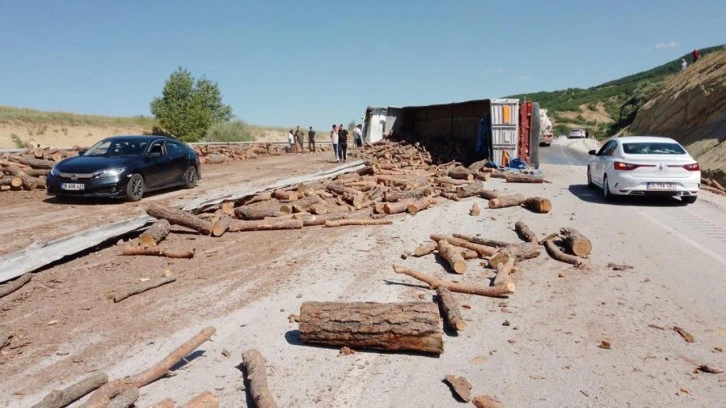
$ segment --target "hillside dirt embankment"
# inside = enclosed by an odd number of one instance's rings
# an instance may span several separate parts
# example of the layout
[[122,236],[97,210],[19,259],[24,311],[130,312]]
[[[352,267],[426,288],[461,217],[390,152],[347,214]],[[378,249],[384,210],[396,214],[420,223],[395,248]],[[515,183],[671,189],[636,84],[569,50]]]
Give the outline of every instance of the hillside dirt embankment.
[[726,50],[707,55],[686,69],[664,81],[663,85],[651,100],[641,107],[628,133],[642,135],[657,135],[671,137],[682,143],[699,162],[705,173],[726,183],[726,106]]

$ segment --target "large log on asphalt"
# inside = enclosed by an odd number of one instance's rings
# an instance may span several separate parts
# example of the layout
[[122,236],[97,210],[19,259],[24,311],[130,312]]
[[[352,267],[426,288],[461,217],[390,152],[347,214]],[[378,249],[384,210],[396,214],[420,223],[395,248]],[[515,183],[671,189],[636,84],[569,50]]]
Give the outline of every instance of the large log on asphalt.
[[225,214],[223,214],[214,221],[212,227],[212,236],[217,237],[221,237],[227,231],[228,231],[230,226],[233,221],[230,217]]
[[475,251],[482,257],[487,256],[493,255],[495,251],[490,247],[481,244],[477,244],[464,239],[437,234],[431,234],[430,239],[437,242],[442,240],[446,240],[450,244],[459,247]]
[[464,198],[476,196],[481,195],[484,191],[484,187],[483,183],[479,182],[475,182],[465,185],[456,187],[456,193],[459,198]]
[[166,219],[170,224],[182,226],[193,230],[205,235],[211,235],[212,226],[211,222],[203,219],[191,213],[159,204],[153,202],[147,209],[147,214],[158,219]]
[[424,187],[419,187],[412,190],[396,191],[388,191],[383,194],[383,200],[388,202],[392,202],[405,201],[412,199],[416,199],[427,196],[431,196],[434,194],[434,190],[429,186],[422,186]]
[[502,248],[492,255],[489,260],[490,266],[496,268],[499,264],[507,262],[508,259],[512,259],[517,262],[538,257],[541,254],[540,247],[537,243],[525,242],[527,243],[513,244],[503,248]]
[[590,240],[578,231],[572,228],[561,228],[560,231],[563,243],[570,253],[580,257],[586,257],[590,255],[592,248]]
[[277,230],[300,229],[305,225],[303,219],[282,219],[278,220],[274,219],[269,219],[267,220],[245,221],[241,220],[235,221],[230,224],[229,229],[230,232],[254,231]]
[[279,200],[284,201],[293,201],[298,199],[299,197],[297,191],[277,190],[272,193],[273,197]]
[[277,217],[285,214],[280,209],[280,203],[276,200],[267,200],[269,201],[258,202],[258,203],[246,205],[236,208],[234,212],[237,218],[245,220],[260,220],[269,217]]
[[530,197],[525,200],[524,205],[531,210],[538,213],[548,213],[552,208],[552,204],[549,199],[542,197]]
[[511,183],[543,183],[544,181],[543,177],[539,176],[524,174],[505,174],[504,178],[505,178],[506,182]]
[[396,201],[394,202],[386,202],[383,206],[383,211],[388,215],[401,213],[406,212],[410,201]]
[[246,372],[246,379],[249,384],[248,389],[254,403],[257,408],[276,408],[277,405],[269,389],[267,384],[266,365],[266,361],[260,352],[255,349],[251,349],[241,354]]
[[436,203],[435,199],[431,197],[424,197],[417,200],[414,200],[408,203],[406,210],[409,214],[414,215],[421,211],[426,209],[430,207]]
[[450,244],[444,239],[438,241],[438,252],[441,257],[446,260],[449,266],[452,271],[458,274],[464,274],[468,267],[468,263],[464,259],[460,253],[456,250],[454,246]]
[[526,197],[523,195],[518,193],[516,194],[501,196],[501,195],[496,198],[489,200],[489,208],[494,209],[516,206],[520,205],[526,201]]
[[41,401],[31,407],[33,408],[58,408],[65,407],[100,387],[108,382],[107,374],[101,373],[90,376],[68,387],[61,390],[54,390]]
[[393,265],[394,272],[407,275],[428,284],[430,288],[435,289],[441,287],[446,288],[453,292],[463,293],[477,295],[495,297],[500,297],[509,294],[514,293],[515,287],[505,285],[499,286],[486,286],[478,284],[470,284],[445,281],[441,279],[426,274],[401,265]]
[[437,287],[437,294],[441,310],[445,318],[446,324],[457,332],[464,329],[466,325],[460,311],[458,302],[450,290],[443,287]]
[[535,233],[522,221],[517,221],[515,224],[515,230],[518,235],[523,241],[528,242],[538,242],[537,237]]
[[432,253],[438,248],[438,242],[430,242],[423,244],[419,245],[416,247],[413,255],[417,257],[421,257]]
[[554,239],[556,238],[549,238],[543,243],[548,253],[552,258],[557,260],[563,262],[571,264],[575,266],[580,266],[583,262],[579,257],[562,252],[559,247],[555,244]]
[[425,353],[439,354],[443,353],[443,344],[442,335],[439,327],[440,323],[439,311],[437,305],[431,302],[390,303],[358,302],[352,303],[327,302],[304,302],[301,307],[299,319],[300,339],[306,343],[342,347],[346,346],[354,349],[367,348],[398,351],[413,351]]
[[496,266],[497,273],[493,282],[493,286],[499,286],[516,287],[510,275],[515,263],[515,258],[508,258],[505,262],[501,263]]
[[484,238],[455,233],[454,232],[453,237],[465,240],[469,242],[491,247],[500,248],[512,245],[512,243],[504,241]]
[[389,219],[374,219],[368,218],[360,219],[348,218],[337,220],[326,220],[324,225],[327,227],[336,227],[356,225],[390,225],[393,221]]
[[310,207],[322,201],[320,197],[316,194],[312,194],[306,196],[303,198],[280,205],[280,211],[286,213],[290,213],[295,212],[297,213],[305,211]]
[[139,245],[145,247],[152,246],[156,245],[167,237],[170,231],[171,224],[165,219],[161,219],[155,223],[145,231],[139,236],[138,241]]
[[478,194],[482,198],[489,200],[497,198],[500,194],[498,190],[484,190]]
[[474,177],[472,173],[467,169],[463,167],[458,167],[453,169],[452,169],[448,172],[448,176],[454,179],[467,180],[471,181]]

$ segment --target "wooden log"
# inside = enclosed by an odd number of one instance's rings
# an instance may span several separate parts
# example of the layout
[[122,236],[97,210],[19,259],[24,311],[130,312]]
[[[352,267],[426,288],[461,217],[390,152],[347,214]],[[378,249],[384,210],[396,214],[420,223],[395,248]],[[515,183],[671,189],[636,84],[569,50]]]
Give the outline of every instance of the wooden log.
[[473,180],[474,178],[473,174],[467,169],[463,167],[458,167],[448,171],[448,176],[454,179],[468,180],[469,181]]
[[448,186],[446,185],[460,187],[467,186],[471,184],[473,184],[471,180],[463,179],[456,179],[448,177],[442,177],[438,179],[437,178],[437,183],[441,186]]
[[461,239],[477,244],[496,248],[500,248],[512,245],[510,242],[497,240],[478,237],[461,234],[453,233],[453,237]]
[[451,328],[458,332],[463,330],[465,328],[466,324],[461,314],[458,302],[453,295],[450,290],[444,287],[438,287],[436,290],[441,311],[445,319],[446,324]]
[[537,237],[535,233],[531,231],[531,229],[522,221],[517,221],[515,224],[515,230],[518,235],[523,241],[528,242],[538,242]]
[[526,201],[526,197],[523,195],[518,193],[516,194],[502,196],[489,200],[489,209],[495,209],[516,206],[520,205]]
[[53,390],[41,401],[32,406],[32,408],[61,408],[69,405],[91,392],[97,389],[108,382],[108,376],[103,373],[98,373],[85,378],[74,384],[61,390]]
[[22,187],[23,183],[22,179],[20,177],[14,176],[5,176],[1,178],[0,179],[0,186],[8,186],[12,189],[19,189]]
[[278,230],[301,229],[304,225],[303,219],[283,219],[279,220],[273,219],[265,219],[267,220],[247,221],[236,221],[230,224],[229,229],[230,232],[257,231]]
[[[32,191],[36,189],[38,183],[36,178],[28,175],[24,170],[15,165],[9,165],[4,168],[4,172],[12,175],[20,179],[22,188],[29,191]],[[16,186],[17,180],[10,185]]]
[[472,216],[476,217],[480,215],[480,207],[477,205],[479,204],[475,202],[472,204],[472,208],[470,210],[469,215]]
[[355,225],[388,225],[394,222],[390,219],[374,219],[366,218],[364,219],[351,219],[329,220],[325,220],[325,227],[337,227]]
[[268,387],[266,372],[266,361],[260,352],[255,349],[251,349],[242,353],[243,364],[246,372],[245,378],[249,384],[248,389],[254,403],[257,408],[276,408],[277,405]]
[[437,234],[431,234],[430,237],[433,241],[437,241],[446,240],[450,244],[459,247],[475,251],[482,257],[487,256],[493,255],[495,251],[488,246],[479,244],[473,243],[464,239]]
[[427,242],[427,243],[419,245],[415,248],[413,256],[419,257],[427,255],[433,253],[438,247],[438,243],[436,242]]
[[450,268],[454,273],[461,274],[465,273],[468,267],[468,264],[457,250],[452,245],[448,243],[446,239],[442,239],[438,241],[438,252],[441,257],[446,260]]
[[270,200],[272,199],[272,194],[270,193],[260,193],[255,195],[254,195],[242,200],[242,204],[244,205],[248,205],[257,203]]
[[492,255],[489,259],[490,266],[496,268],[499,264],[506,263],[510,258],[517,262],[528,259],[534,258],[540,256],[540,246],[536,243],[528,243],[515,244],[502,248]]
[[422,186],[412,190],[396,191],[388,191],[383,194],[383,200],[389,202],[408,201],[408,200],[421,198],[427,196],[431,196],[434,194],[434,190],[429,186]]
[[583,262],[579,257],[567,254],[561,251],[555,243],[553,237],[545,241],[544,245],[548,253],[552,258],[562,262],[569,263],[575,266],[580,266]]
[[150,247],[134,246],[125,246],[122,250],[122,255],[131,256],[157,256],[175,259],[190,259],[194,257],[195,251],[194,249],[190,250],[186,250],[174,251],[164,250],[157,246]]
[[226,215],[222,215],[213,223],[212,227],[212,231],[211,235],[214,237],[221,237],[227,231],[228,231],[232,222],[232,219]]
[[29,176],[34,177],[47,176],[51,170],[47,169],[35,169],[31,168],[29,169],[24,169],[23,172]]
[[476,251],[468,249],[464,249],[460,251],[461,256],[466,260],[474,259],[479,258],[480,255]]
[[161,219],[155,223],[140,235],[138,239],[139,246],[146,247],[154,246],[156,245],[167,237],[170,231],[171,225],[167,219]]
[[44,149],[40,148],[37,148],[33,150],[33,154],[34,158],[39,159],[43,159],[44,157]]
[[329,212],[329,207],[322,203],[318,203],[320,204],[314,204],[310,206],[307,210],[310,214],[319,215],[325,214]]
[[152,405],[150,408],[174,408],[174,400],[168,397]]
[[515,258],[512,257],[501,263],[496,266],[497,273],[493,282],[493,286],[505,286],[513,288],[517,288],[516,287],[510,275],[515,263]]
[[421,211],[426,209],[430,207],[436,203],[436,200],[430,197],[425,197],[420,199],[409,202],[407,206],[406,205],[406,210],[409,214],[414,215]]
[[220,208],[224,213],[230,216],[234,216],[234,212],[235,202],[233,201],[226,201],[222,203],[221,202]]
[[591,254],[592,246],[590,240],[578,231],[572,228],[561,228],[560,233],[562,237],[562,241],[566,249],[572,254],[581,257],[587,257]]
[[480,195],[481,193],[485,191],[484,186],[481,182],[474,182],[463,186],[458,186],[456,189],[456,193],[459,198],[466,198]]
[[212,227],[212,223],[191,213],[159,204],[153,202],[147,209],[147,214],[155,218],[168,220],[170,224],[182,226],[193,230],[205,235],[210,235]]
[[341,183],[352,181],[358,181],[361,179],[361,175],[356,172],[353,172],[349,173],[344,173],[339,175],[334,178],[338,182],[343,182]]
[[340,347],[349,347],[353,349],[366,348],[400,351],[413,351],[425,353],[440,354],[444,351],[441,332],[439,328],[440,321],[437,304],[430,302],[391,303],[359,302],[349,303],[327,302],[303,302],[300,310],[299,325],[300,337],[303,342],[308,343]]
[[29,282],[31,281],[32,275],[31,273],[25,273],[17,278],[0,286],[0,299],[16,291]]
[[503,408],[503,405],[496,399],[488,395],[482,395],[474,398],[472,402],[476,408]]
[[205,391],[191,400],[181,406],[180,408],[219,408],[219,403],[216,397],[209,391]]
[[176,281],[175,277],[157,277],[144,282],[140,282],[125,288],[119,289],[115,294],[113,299],[115,303],[119,302],[131,296],[142,293],[151,289],[153,289]]
[[499,193],[500,194],[498,190],[484,190],[479,193],[479,197],[489,200],[495,199],[495,198],[499,197]]
[[505,174],[504,178],[505,178],[506,182],[511,183],[543,183],[544,181],[543,177],[539,176],[524,174]]
[[112,399],[107,406],[109,408],[127,408],[135,406],[134,404],[138,399],[140,395],[139,389],[132,386],[127,388],[121,393],[117,396]]
[[433,289],[443,287],[453,292],[463,293],[483,296],[498,297],[513,293],[516,288],[504,286],[486,286],[475,284],[471,284],[451,282],[442,280],[433,276],[427,275],[407,267],[400,265],[393,265],[394,272],[407,275],[426,283]]
[[552,210],[552,205],[549,199],[542,197],[530,197],[525,200],[524,205],[529,209],[534,212],[539,213],[547,213]]
[[36,182],[37,180],[37,188],[40,189],[47,189],[47,178],[44,176],[39,176],[41,177],[37,177]]
[[302,212],[307,210],[310,207],[321,202],[322,200],[318,195],[312,194],[299,199],[281,205],[279,210],[284,213]]
[[235,209],[234,213],[237,218],[245,220],[261,220],[265,218],[280,216],[286,214],[280,211],[280,203],[275,199],[242,206]]
[[394,214],[402,213],[406,211],[410,202],[411,201],[397,201],[395,202],[388,202],[383,205],[383,209],[385,213],[389,215]]
[[227,156],[226,156],[222,154],[210,154],[206,156],[206,164],[221,164],[227,161]]
[[52,169],[56,163],[52,161],[45,160],[32,158],[28,158],[20,156],[11,155],[9,158],[10,160],[26,165],[35,169]]
[[295,191],[279,190],[275,190],[272,194],[273,197],[279,200],[284,201],[291,201],[298,200],[298,193]]

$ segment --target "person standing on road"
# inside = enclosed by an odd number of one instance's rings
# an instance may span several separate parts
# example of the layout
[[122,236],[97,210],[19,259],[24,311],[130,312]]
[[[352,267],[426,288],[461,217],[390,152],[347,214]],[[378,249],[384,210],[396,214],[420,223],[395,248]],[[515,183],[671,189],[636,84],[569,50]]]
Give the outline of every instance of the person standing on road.
[[303,131],[301,130],[299,124],[296,128],[295,133],[294,135],[298,150],[298,153],[302,153],[304,152],[303,143]]
[[295,153],[295,141],[293,131],[294,130],[290,129],[288,135],[288,141],[290,152],[291,153]]
[[361,147],[363,143],[362,141],[362,137],[361,124],[357,124],[353,130],[354,140],[356,147]]
[[338,144],[339,140],[338,131],[337,125],[333,124],[332,127],[331,134],[330,132],[331,137],[331,141],[333,146],[333,150],[335,158],[336,163],[337,162],[339,161]]
[[310,151],[310,153],[312,153],[316,152],[315,140],[315,136],[316,134],[312,127],[312,126],[309,127],[308,136],[308,147]]
[[339,154],[339,158],[345,163],[347,159],[347,148],[348,130],[343,127],[343,124],[339,124],[339,140],[338,144]]

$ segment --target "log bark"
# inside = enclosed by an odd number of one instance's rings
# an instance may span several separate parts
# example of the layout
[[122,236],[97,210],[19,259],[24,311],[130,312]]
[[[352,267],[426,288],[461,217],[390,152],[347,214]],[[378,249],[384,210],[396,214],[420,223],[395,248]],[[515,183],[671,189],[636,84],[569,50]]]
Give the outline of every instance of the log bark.
[[226,214],[230,216],[234,216],[234,212],[235,202],[233,201],[225,201],[227,202],[223,202],[220,206],[220,209]]
[[426,209],[430,207],[436,203],[435,199],[431,197],[425,197],[420,199],[409,202],[406,208],[406,210],[409,214],[414,215],[421,211]]
[[462,186],[458,186],[456,189],[456,193],[459,198],[465,198],[477,196],[481,194],[485,191],[484,186],[481,182],[475,182]]
[[373,219],[367,218],[365,219],[352,219],[330,220],[326,220],[324,225],[327,227],[335,227],[355,225],[388,225],[393,223],[393,221],[389,219]]
[[9,186],[13,189],[18,189],[22,187],[23,183],[21,178],[16,176],[5,176],[1,178],[0,179],[0,186]]
[[3,284],[0,288],[0,299],[14,292],[19,289],[30,281],[32,277],[32,273],[26,273],[10,282]]
[[448,177],[442,177],[437,180],[437,181],[439,185],[443,187],[450,186],[457,186],[457,188],[461,186],[466,186],[472,184],[472,180],[462,179],[456,179]]
[[97,389],[108,382],[108,376],[103,373],[98,373],[82,380],[68,387],[61,390],[53,390],[41,401],[31,407],[34,408],[58,408],[65,407],[76,401],[91,392]]
[[383,205],[383,209],[385,213],[389,215],[394,214],[402,213],[406,211],[410,202],[411,201],[397,201],[395,202],[388,202]]
[[517,194],[502,196],[489,200],[489,208],[494,209],[516,206],[520,205],[526,201],[526,197],[524,195],[517,193]]
[[160,277],[158,278],[154,278],[147,281],[138,283],[126,288],[119,289],[113,298],[115,303],[119,302],[131,296],[142,293],[151,289],[153,289],[176,281],[176,277]]
[[180,408],[219,408],[219,403],[216,397],[209,391],[206,391],[181,406]]
[[408,200],[421,198],[427,196],[431,196],[434,194],[434,190],[429,186],[424,186],[412,190],[396,191],[388,191],[384,193],[383,198],[384,201],[391,202],[406,201]]
[[310,206],[307,210],[310,214],[316,215],[320,215],[325,214],[329,212],[329,207],[323,203],[319,203],[321,204],[315,204]]
[[489,262],[491,267],[495,268],[499,265],[508,261],[508,259],[512,259],[516,262],[537,257],[540,255],[540,248],[538,244],[526,242],[528,243],[514,244],[500,249],[489,258]]
[[10,156],[10,160],[29,166],[35,169],[52,169],[56,163],[52,161],[39,159],[30,158],[26,158],[21,156]]
[[229,230],[230,226],[232,223],[232,219],[226,215],[222,215],[213,223],[212,227],[212,231],[211,235],[214,237],[221,237],[225,232]]
[[503,408],[503,405],[499,401],[492,397],[487,395],[481,395],[483,396],[478,396],[474,398],[472,402],[476,408]]
[[321,344],[338,347],[365,348],[400,351],[413,351],[425,353],[439,354],[443,353],[443,343],[439,325],[439,312],[436,304],[429,302],[391,303],[358,302],[354,303],[320,302],[304,302],[301,307],[299,328],[301,340],[306,343]]
[[575,266],[580,266],[583,262],[579,257],[567,254],[561,251],[554,241],[554,238],[551,238],[545,241],[544,245],[547,251],[552,258],[562,262],[569,263]]
[[451,292],[451,291],[443,287],[437,287],[437,294],[440,307],[442,313],[448,326],[456,331],[461,331],[465,328],[466,324],[461,314],[458,302]]
[[156,245],[167,237],[170,231],[171,224],[165,219],[161,219],[155,223],[140,235],[138,239],[139,246],[146,247],[154,246]]
[[529,209],[534,212],[539,213],[548,213],[552,208],[552,204],[549,199],[542,197],[530,197],[525,200],[524,205]]
[[480,197],[489,200],[491,200],[499,197],[500,194],[498,190],[484,190],[478,194]]
[[497,274],[493,282],[493,286],[506,286],[512,288],[516,288],[516,287],[510,275],[515,263],[515,258],[509,258],[506,262],[501,263],[496,266]]
[[565,247],[571,254],[581,257],[587,257],[591,254],[592,246],[590,240],[578,231],[572,228],[561,228],[560,233],[562,236],[562,240]]
[[267,385],[266,366],[266,361],[260,352],[255,349],[251,349],[241,354],[246,372],[245,378],[249,384],[248,389],[256,407],[259,408],[276,408],[277,405]]
[[543,183],[544,181],[543,176],[538,176],[523,174],[505,174],[504,178],[505,178],[506,182],[511,183]]
[[170,224],[182,226],[193,230],[205,235],[210,235],[212,228],[211,222],[203,219],[191,213],[159,204],[153,203],[147,209],[147,214],[155,218],[168,220]]
[[467,169],[462,167],[452,169],[448,172],[448,176],[454,179],[466,180],[470,181],[474,179],[474,177],[472,173]]
[[535,233],[522,221],[517,221],[515,224],[515,230],[518,235],[523,241],[528,242],[537,242],[537,237]]
[[107,408],[128,408],[134,406],[134,404],[138,399],[140,395],[139,389],[133,386],[127,388],[120,394],[111,400],[107,406]]
[[250,197],[242,202],[243,205],[248,205],[262,202],[267,201],[272,199],[272,197],[271,193],[260,193],[258,194]]
[[257,231],[278,230],[301,229],[304,225],[303,219],[279,219],[281,220],[272,219],[270,220],[244,221],[236,221],[229,225],[229,232]]
[[190,259],[194,257],[195,249],[189,250],[171,251],[162,249],[156,246],[151,247],[133,246],[125,246],[122,250],[122,255],[131,256],[157,256],[176,259]]
[[299,213],[305,211],[312,206],[321,202],[321,199],[318,195],[312,194],[306,196],[303,198],[281,205],[279,210],[284,213]]
[[438,252],[441,257],[446,260],[450,268],[454,273],[461,274],[465,273],[468,267],[468,263],[464,259],[460,253],[456,250],[454,246],[448,243],[446,239],[442,239],[438,241]]
[[512,243],[504,241],[483,238],[454,233],[453,237],[461,239],[477,244],[496,248],[500,248],[512,245]]
[[278,190],[277,190],[272,193],[273,197],[279,200],[284,201],[293,201],[298,200],[298,193],[294,191]]
[[410,268],[399,265],[393,265],[394,272],[407,275],[419,280],[429,285],[432,289],[436,289],[442,287],[454,292],[493,297],[501,297],[513,293],[516,288],[504,286],[486,286],[475,284],[458,283],[446,281],[440,279],[417,271]]
[[152,405],[150,408],[174,408],[174,400],[168,397]]
[[489,256],[493,255],[495,251],[489,247],[480,244],[476,244],[466,240],[459,238],[451,237],[437,234],[433,234],[429,236],[433,241],[437,241],[446,240],[450,244],[459,247],[475,251],[482,257]]
[[245,220],[261,220],[265,218],[280,216],[286,214],[280,210],[280,205],[279,201],[275,199],[276,200],[269,200],[253,204],[246,205],[236,208],[234,213],[237,218]]
[[413,256],[419,257],[427,255],[433,253],[438,247],[438,243],[436,242],[427,242],[427,243],[419,245],[415,248]]

